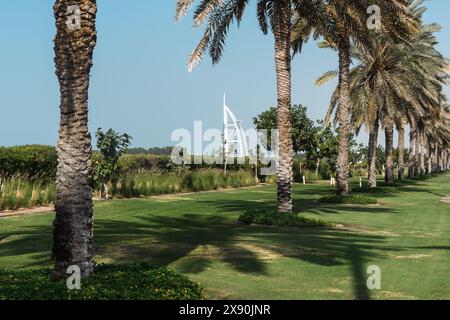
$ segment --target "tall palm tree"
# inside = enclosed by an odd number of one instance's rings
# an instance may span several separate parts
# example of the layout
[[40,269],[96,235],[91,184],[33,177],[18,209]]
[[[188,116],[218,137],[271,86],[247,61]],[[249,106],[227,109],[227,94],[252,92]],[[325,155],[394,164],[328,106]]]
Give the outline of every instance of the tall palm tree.
[[[293,173],[292,169],[293,147],[291,134],[292,128],[291,107],[291,24],[292,4],[293,0],[257,0],[257,15],[262,33],[267,34],[270,27],[274,36],[275,62],[276,69],[278,114],[277,119],[279,134],[277,175],[278,199],[278,212],[292,212],[292,187]],[[209,53],[214,64],[218,63],[222,55],[229,26],[236,20],[238,24],[241,22],[243,13],[248,4],[249,0],[228,0],[224,1],[212,0],[202,0],[196,8],[193,17],[194,25],[199,26],[206,21],[206,29],[198,45],[188,60],[188,69],[192,70],[201,60],[205,51],[209,48]],[[185,15],[189,7],[193,5],[194,0],[177,0],[176,18],[179,19]]]
[[88,276],[94,267],[93,254],[93,211],[91,177],[91,138],[88,128],[88,99],[89,77],[93,59],[93,51],[96,44],[96,0],[57,0],[54,6],[57,32],[54,44],[56,71],[60,86],[60,121],[59,140],[57,146],[58,160],[55,209],[53,254],[54,266],[54,278],[60,278],[65,276],[67,267],[71,265],[78,265],[81,270],[82,276]]
[[295,42],[302,43],[308,31],[312,31],[316,38],[320,35],[324,37],[327,43],[338,51],[339,67],[337,74],[339,78],[338,94],[333,96],[337,103],[336,119],[339,124],[340,141],[337,163],[337,195],[348,195],[349,149],[350,119],[350,84],[351,80],[350,71],[352,42],[359,44],[363,47],[368,48],[372,47],[372,38],[376,35],[367,29],[367,9],[370,5],[377,4],[383,11],[383,28],[379,32],[388,34],[397,39],[403,39],[408,37],[415,27],[415,22],[408,12],[408,0],[382,0],[376,1],[354,0],[326,0],[316,1],[316,5],[319,9],[317,14],[308,16],[302,13],[301,6],[294,24],[294,30],[301,30],[298,35],[294,34],[294,47],[302,48],[300,44],[295,46]]

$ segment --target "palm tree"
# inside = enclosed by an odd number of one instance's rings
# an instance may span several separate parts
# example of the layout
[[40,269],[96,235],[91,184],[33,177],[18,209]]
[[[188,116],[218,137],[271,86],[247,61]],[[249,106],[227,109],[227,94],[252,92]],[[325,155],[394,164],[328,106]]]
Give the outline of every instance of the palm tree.
[[[277,84],[277,96],[278,110],[277,119],[279,134],[277,176],[277,184],[278,212],[292,212],[292,187],[293,173],[292,169],[293,147],[291,135],[292,128],[291,109],[291,28],[292,0],[257,0],[257,15],[262,33],[267,34],[270,26],[274,36],[275,60]],[[194,25],[199,26],[206,21],[206,29],[198,45],[188,60],[188,69],[192,70],[201,60],[205,51],[209,48],[209,53],[214,64],[218,63],[222,55],[229,26],[235,20],[240,23],[245,9],[248,4],[248,0],[229,0],[225,1],[211,0],[204,0],[199,3],[194,13]],[[177,0],[176,18],[179,19],[185,15],[189,7],[193,5],[194,0]]]
[[355,0],[331,0],[327,1],[316,1],[316,5],[319,9],[317,14],[308,16],[302,13],[301,6],[293,29],[302,31],[294,35],[294,47],[301,48],[301,44],[310,31],[316,37],[323,36],[328,44],[330,46],[338,51],[339,61],[339,69],[337,73],[339,78],[338,93],[332,96],[337,104],[336,118],[340,129],[339,155],[337,161],[337,195],[342,196],[348,194],[349,148],[350,120],[350,82],[351,46],[352,42],[360,45],[365,48],[370,48],[372,44],[372,37],[376,34],[368,32],[366,11],[369,6],[375,4],[381,8],[383,13],[383,29],[379,31],[388,34],[397,39],[407,38],[415,27],[415,22],[408,12],[408,0],[375,1]]
[[94,267],[93,254],[93,212],[91,178],[91,138],[88,128],[88,98],[89,76],[92,65],[93,52],[96,42],[96,0],[57,0],[54,6],[54,14],[56,21],[57,34],[54,42],[56,73],[59,81],[61,98],[60,105],[60,121],[59,140],[57,146],[58,160],[55,209],[53,254],[54,266],[54,278],[65,277],[67,266],[78,265],[81,270],[82,276],[88,276]]

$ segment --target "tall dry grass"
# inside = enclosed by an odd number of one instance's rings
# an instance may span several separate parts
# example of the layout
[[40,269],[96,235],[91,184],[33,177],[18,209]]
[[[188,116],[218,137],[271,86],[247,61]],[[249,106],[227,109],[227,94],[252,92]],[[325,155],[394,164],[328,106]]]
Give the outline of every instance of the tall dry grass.
[[0,176],[0,211],[5,210],[15,210],[23,208],[31,208],[39,206],[48,205],[52,204],[55,199],[55,187],[54,182],[50,182],[40,179],[35,179],[31,180],[27,177],[23,175],[15,175],[11,177]]
[[149,171],[142,171],[125,175],[117,181],[110,184],[110,189],[113,196],[127,198],[143,196],[149,196],[176,193],[185,192],[193,192],[252,186],[257,184],[255,177],[250,172],[244,171],[229,172],[225,175],[221,170],[215,169],[204,169],[196,171],[190,171],[184,174],[155,172]]

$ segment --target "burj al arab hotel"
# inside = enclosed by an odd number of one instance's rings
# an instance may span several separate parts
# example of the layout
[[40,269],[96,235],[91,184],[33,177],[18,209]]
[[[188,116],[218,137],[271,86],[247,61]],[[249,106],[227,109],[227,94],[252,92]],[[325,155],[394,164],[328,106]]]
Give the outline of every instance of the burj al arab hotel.
[[223,100],[223,146],[224,154],[225,158],[232,157],[236,158],[244,157],[248,157],[248,147],[246,137],[244,131],[241,126],[240,122],[235,115],[226,104],[226,96],[224,93]]

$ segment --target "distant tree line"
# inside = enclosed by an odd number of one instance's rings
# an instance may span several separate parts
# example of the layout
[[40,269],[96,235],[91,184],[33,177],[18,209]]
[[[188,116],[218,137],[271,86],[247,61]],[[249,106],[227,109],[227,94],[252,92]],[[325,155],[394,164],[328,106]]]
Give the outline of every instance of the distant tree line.
[[126,152],[126,154],[140,154],[157,155],[161,155],[170,156],[174,147],[172,146],[167,146],[165,147],[152,147],[147,149],[142,147],[129,148]]

